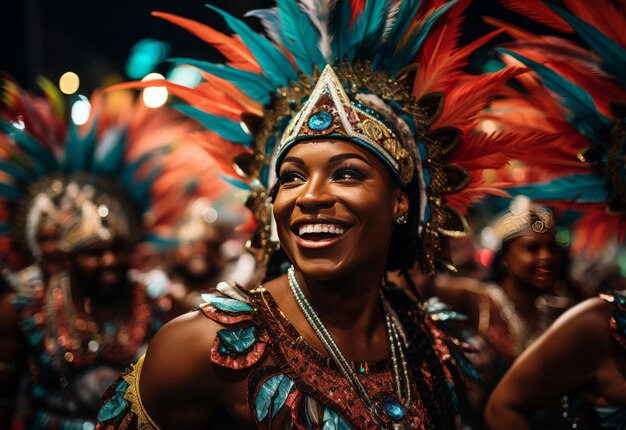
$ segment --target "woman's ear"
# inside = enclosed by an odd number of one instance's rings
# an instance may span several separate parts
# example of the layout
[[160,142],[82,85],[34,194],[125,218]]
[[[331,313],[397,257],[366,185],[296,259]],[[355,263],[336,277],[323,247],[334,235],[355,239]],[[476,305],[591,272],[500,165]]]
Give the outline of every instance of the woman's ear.
[[394,204],[394,219],[403,216],[406,218],[408,216],[409,208],[409,199],[407,194],[403,190],[398,189],[395,193]]

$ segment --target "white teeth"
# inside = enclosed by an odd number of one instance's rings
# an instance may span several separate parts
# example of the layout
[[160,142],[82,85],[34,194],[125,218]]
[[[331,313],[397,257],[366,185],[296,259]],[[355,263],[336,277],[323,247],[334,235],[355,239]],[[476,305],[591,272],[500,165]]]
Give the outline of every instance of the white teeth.
[[301,235],[308,233],[329,233],[338,235],[342,235],[344,233],[344,229],[341,226],[332,224],[302,224],[298,230],[298,234]]

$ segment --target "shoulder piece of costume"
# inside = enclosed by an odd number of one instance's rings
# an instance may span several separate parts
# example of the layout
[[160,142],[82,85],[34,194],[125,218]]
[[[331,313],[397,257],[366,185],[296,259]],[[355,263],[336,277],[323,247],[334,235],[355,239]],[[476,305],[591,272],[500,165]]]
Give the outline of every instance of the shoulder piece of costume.
[[122,375],[105,393],[103,397],[103,403],[97,417],[98,423],[95,430],[123,430],[127,429],[146,430],[159,430],[159,426],[152,420],[143,406],[139,391],[139,380],[144,357],[143,355],[132,368]]
[[[271,226],[271,190],[275,182],[275,166],[290,145],[302,139],[330,137],[347,139],[364,146],[380,157],[401,184],[409,187],[420,207],[414,214],[422,248],[417,258],[427,272],[451,266],[444,237],[466,235],[469,228],[461,212],[488,192],[501,193],[485,184],[481,177],[483,169],[501,167],[518,149],[511,146],[498,146],[505,138],[482,133],[478,127],[478,115],[505,81],[519,73],[521,68],[511,67],[496,73],[474,76],[462,71],[471,52],[495,36],[499,31],[486,36],[465,47],[459,47],[458,39],[467,0],[433,2],[383,0],[351,1],[313,2],[279,1],[275,8],[250,11],[247,15],[260,18],[267,36],[256,33],[244,22],[213,6],[207,6],[222,16],[235,35],[224,34],[193,20],[159,12],[153,14],[183,27],[215,47],[226,59],[226,65],[185,58],[172,58],[173,63],[194,65],[203,72],[204,81],[192,90],[166,81],[157,82],[185,102],[175,107],[207,127],[209,140],[205,147],[216,156],[230,182],[250,192],[248,205],[257,220],[252,246],[270,254],[277,247]],[[133,82],[121,87],[145,87],[146,83]]]
[[[583,215],[576,224],[573,246],[575,252],[601,252],[609,240],[623,241],[626,234],[626,177],[623,154],[626,148],[626,40],[622,30],[626,24],[623,4],[609,0],[594,2],[564,2],[562,7],[553,2],[534,0],[521,3],[508,0],[502,0],[507,6],[560,32],[563,36],[544,36],[530,33],[500,22],[492,21],[506,30],[517,40],[500,51],[507,64],[523,64],[535,73],[518,79],[525,90],[517,93],[511,90],[506,101],[493,106],[508,114],[499,116],[503,126],[513,134],[543,133],[553,136],[537,155],[529,153],[529,170],[539,170],[544,181],[512,189],[510,193],[527,195],[533,199],[579,210]],[[567,37],[573,32],[583,43],[574,43]]]
[[610,294],[601,294],[600,297],[607,302],[612,303],[615,307],[614,314],[610,321],[610,325],[613,337],[622,348],[626,350],[626,291],[616,291]]
[[[202,298],[206,302],[199,306],[204,315],[225,326],[217,334],[211,350],[210,359],[215,364],[232,369],[242,369],[251,367],[259,361],[265,352],[268,342],[267,336],[263,328],[251,323],[255,309],[247,292],[235,285],[222,282],[217,287],[220,294],[203,294]],[[243,322],[250,322],[247,324],[239,324]]]

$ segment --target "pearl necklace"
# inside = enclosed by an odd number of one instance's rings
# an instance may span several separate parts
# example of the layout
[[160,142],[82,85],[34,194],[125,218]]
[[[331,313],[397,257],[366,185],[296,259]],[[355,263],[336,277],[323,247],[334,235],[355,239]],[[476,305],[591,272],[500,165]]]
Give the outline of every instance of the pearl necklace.
[[[389,305],[381,294],[385,312],[385,320],[392,363],[396,397],[389,395],[380,402],[375,402],[370,395],[354,370],[339,348],[332,336],[321,321],[318,315],[304,294],[296,278],[294,268],[292,265],[288,271],[288,281],[296,301],[307,320],[319,338],[341,373],[351,384],[370,413],[373,419],[381,429],[387,429],[383,415],[393,422],[390,430],[402,430],[406,428],[402,421],[411,402],[411,394],[409,374],[399,330],[390,315],[390,309]],[[401,398],[404,404],[400,403]]]

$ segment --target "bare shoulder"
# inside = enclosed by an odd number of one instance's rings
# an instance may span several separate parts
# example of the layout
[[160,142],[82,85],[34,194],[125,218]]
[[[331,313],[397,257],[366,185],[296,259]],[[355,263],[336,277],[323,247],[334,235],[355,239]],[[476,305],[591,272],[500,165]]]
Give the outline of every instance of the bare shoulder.
[[591,298],[582,302],[571,308],[555,321],[548,331],[548,335],[554,337],[564,337],[567,339],[571,339],[573,343],[581,344],[583,339],[596,344],[610,340],[610,327],[609,322],[614,310],[614,305],[606,301],[599,298]]
[[223,387],[210,358],[210,351],[220,325],[204,316],[201,312],[195,311],[181,316],[171,321],[158,331],[150,344],[141,370],[140,381],[140,392],[143,404],[148,412],[157,423],[162,424],[164,428],[170,428],[178,416],[185,416],[187,428],[194,428],[196,423],[202,422],[210,406],[216,403],[217,395]]

